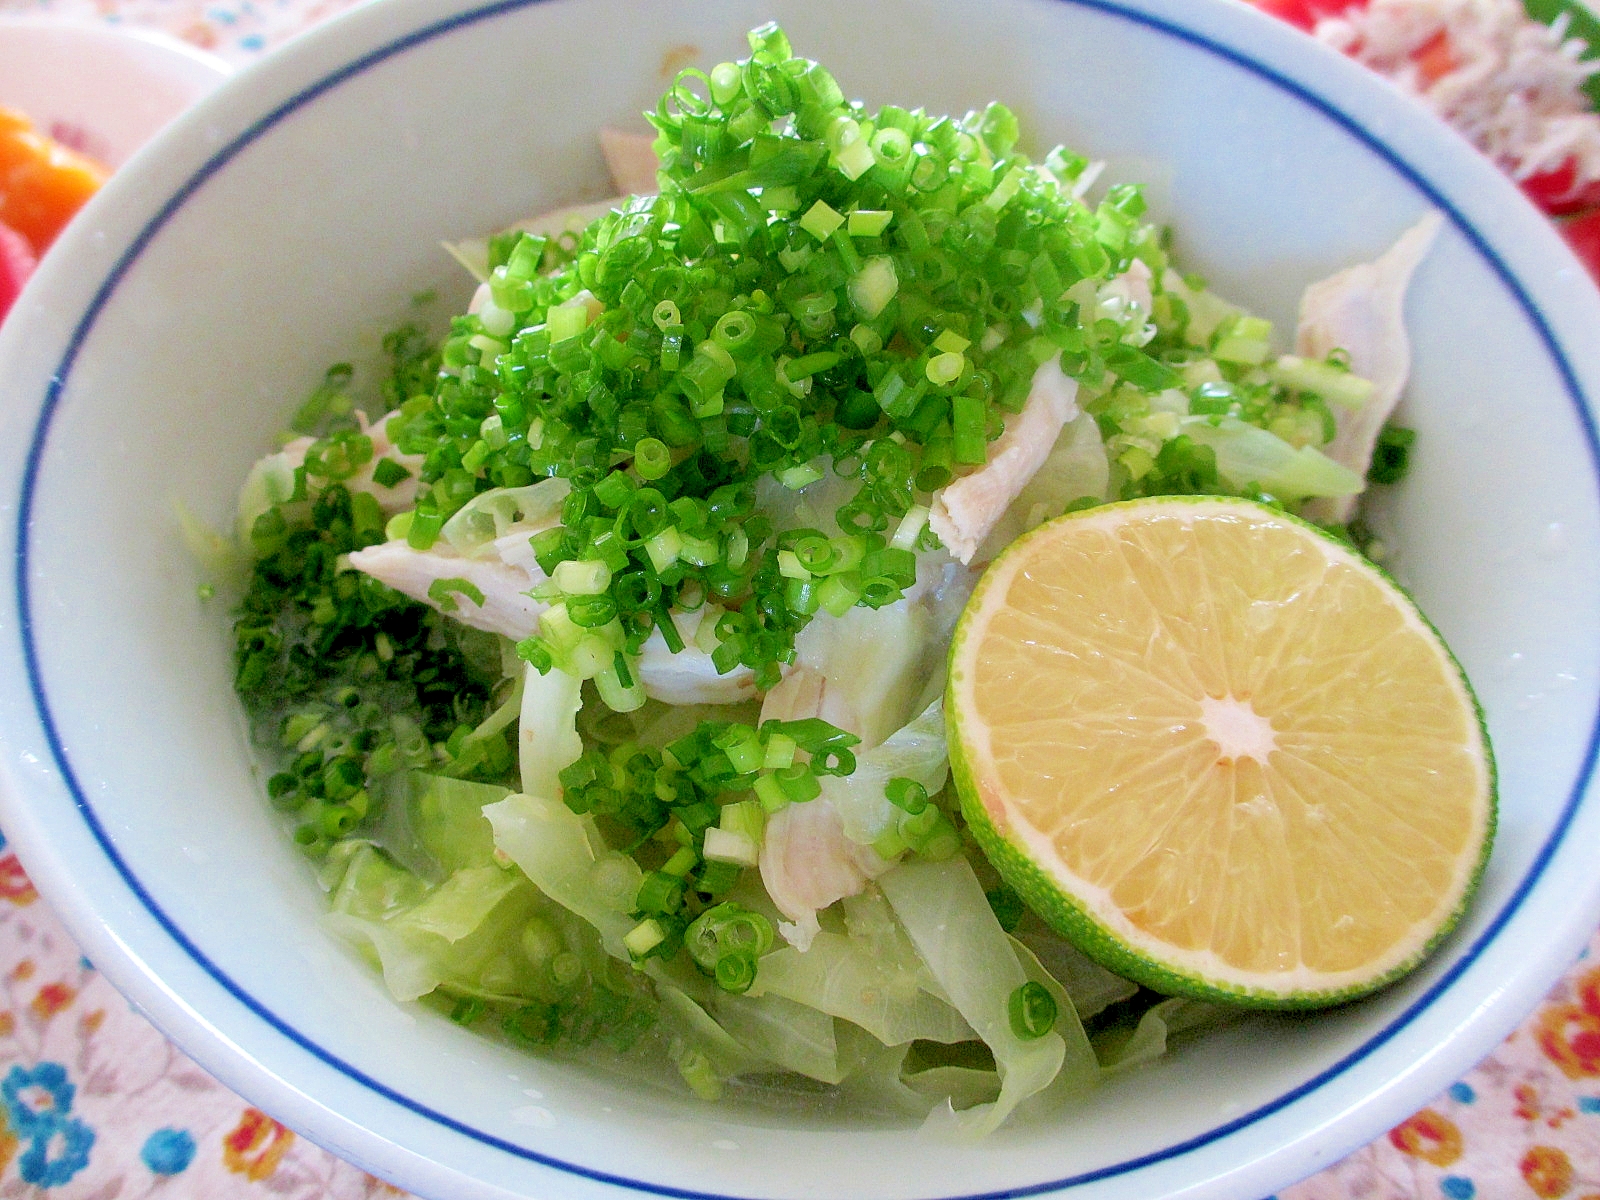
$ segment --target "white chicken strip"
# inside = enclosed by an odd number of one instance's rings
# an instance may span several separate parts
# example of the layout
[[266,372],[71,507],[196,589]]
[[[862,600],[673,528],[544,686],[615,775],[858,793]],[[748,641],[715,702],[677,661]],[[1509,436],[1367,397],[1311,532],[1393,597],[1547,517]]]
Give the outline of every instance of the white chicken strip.
[[[920,556],[917,582],[904,599],[880,609],[852,608],[841,619],[820,614],[796,637],[797,665],[769,692],[762,706],[762,721],[819,717],[862,738],[857,754],[872,749],[907,722],[926,701],[922,694],[938,668],[938,656],[976,575],[937,553]],[[869,847],[849,839],[838,811],[826,797],[784,807],[768,821],[758,861],[763,883],[782,914],[790,919],[779,930],[792,945],[803,951],[820,928],[816,914],[844,897],[856,895],[891,865]]]
[[401,539],[381,543],[350,553],[349,565],[411,597],[438,609],[442,606],[429,595],[434,584],[444,579],[463,579],[477,588],[483,597],[481,604],[460,593],[453,594],[454,606],[448,615],[470,626],[520,641],[537,629],[539,616],[549,605],[527,594],[546,577],[533,560],[527,539],[540,529],[515,528],[491,544],[492,552],[474,556],[461,555],[441,539],[429,550],[417,550]]
[[625,194],[655,194],[658,189],[657,174],[659,163],[654,147],[654,135],[629,132],[603,126],[599,132],[599,143],[612,181],[618,192]]
[[706,704],[731,704],[756,699],[758,695],[753,671],[741,666],[725,674],[718,674],[711,655],[697,647],[696,638],[701,622],[706,618],[706,608],[694,614],[673,613],[674,623],[684,643],[683,648],[676,652],[671,651],[659,629],[651,633],[643,645],[635,666],[642,687],[651,698],[673,705]]
[[[779,922],[779,933],[803,953],[820,930],[817,913],[843,897],[857,895],[886,865],[875,853],[863,863],[860,852],[869,849],[857,846],[845,837],[839,814],[823,799],[785,806],[768,819],[758,858],[763,886],[787,922]],[[829,710],[828,681],[820,670],[798,664],[765,696],[760,719],[785,721],[819,717]]]
[[[388,516],[414,507],[423,456],[397,452],[387,434],[387,424],[392,412],[370,423],[363,412],[356,411],[359,430],[372,441],[372,457],[349,479],[342,481],[348,489],[371,493],[378,502],[380,509]],[[286,443],[277,456],[291,472],[304,464],[307,452],[317,439],[310,437],[301,437]],[[408,476],[391,486],[380,485],[373,477],[378,464],[386,457],[406,469]]]
[[[539,617],[549,605],[528,593],[547,578],[536,562],[529,538],[549,525],[525,523],[513,526],[474,555],[462,555],[442,540],[426,551],[415,550],[404,541],[388,541],[351,553],[349,565],[434,608],[442,607],[428,593],[439,580],[464,579],[484,595],[481,605],[468,596],[452,592],[454,607],[448,615],[470,626],[520,641],[538,631]],[[679,615],[677,621],[686,646],[673,654],[658,630],[644,643],[634,669],[647,696],[671,704],[722,704],[754,699],[757,694],[753,672],[743,666],[719,675],[710,656],[693,644],[700,618]]]
[[891,865],[869,847],[859,845],[846,838],[841,819],[833,806],[820,799],[786,806],[768,820],[760,855],[760,868],[763,885],[779,910],[793,922],[779,922],[779,932],[800,951],[805,951],[821,928],[816,913],[844,897],[860,894],[868,881],[884,873]]
[[[1351,372],[1372,382],[1372,391],[1358,410],[1337,409],[1335,438],[1322,452],[1364,479],[1379,433],[1400,399],[1410,370],[1410,347],[1403,320],[1405,296],[1415,270],[1427,254],[1442,224],[1442,215],[1432,211],[1404,233],[1390,249],[1374,262],[1359,264],[1309,286],[1302,297],[1295,351],[1306,358],[1322,359],[1337,348],[1348,354]],[[1321,497],[1307,503],[1304,512],[1310,519],[1342,523],[1351,519],[1358,497]]]
[[969,565],[990,530],[1047,459],[1063,427],[1077,415],[1077,383],[1063,372],[1057,358],[1052,357],[1036,370],[1024,408],[1007,419],[1005,431],[990,447],[986,465],[946,485],[935,494],[928,523],[954,557]]

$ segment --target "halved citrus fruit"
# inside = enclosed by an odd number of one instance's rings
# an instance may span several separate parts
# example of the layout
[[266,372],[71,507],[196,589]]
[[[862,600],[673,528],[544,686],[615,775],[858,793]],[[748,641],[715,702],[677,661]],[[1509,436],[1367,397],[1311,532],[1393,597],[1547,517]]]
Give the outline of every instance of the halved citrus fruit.
[[1373,990],[1415,966],[1457,921],[1484,867],[1495,821],[1495,776],[1481,713],[1458,663],[1406,595],[1369,561],[1315,527],[1251,501],[1184,497],[1114,504],[1059,518],[1020,538],[991,565],[962,615],[952,648],[947,703],[952,765],[967,822],[995,866],[1041,916],[1105,966],[1160,991],[1275,1009],[1336,1004]]

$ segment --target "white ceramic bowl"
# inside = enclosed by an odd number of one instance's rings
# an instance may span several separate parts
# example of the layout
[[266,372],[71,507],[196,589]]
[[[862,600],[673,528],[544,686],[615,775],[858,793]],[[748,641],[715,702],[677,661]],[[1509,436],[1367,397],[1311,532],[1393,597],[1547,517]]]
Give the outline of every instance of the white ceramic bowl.
[[[1600,801],[1590,794],[1600,682],[1600,474],[1590,398],[1600,389],[1600,297],[1546,224],[1464,144],[1358,68],[1231,0],[883,0],[875,5],[614,0],[383,0],[327,25],[227,83],[116,177],[70,231],[0,340],[0,540],[11,570],[0,616],[0,732],[7,795],[0,816],[32,875],[101,968],[193,1056],[255,1102],[338,1153],[427,1197],[577,1200],[634,1192],[683,1197],[1259,1197],[1334,1160],[1416,1109],[1494,1046],[1540,998],[1600,918]],[[1090,1095],[1070,1116],[1012,1123],[980,1147],[949,1147],[871,1118],[719,1108],[507,1050],[387,997],[376,977],[316,927],[321,896],[264,804],[230,688],[228,612],[200,601],[173,505],[224,524],[244,471],[328,364],[369,348],[407,313],[412,294],[456,278],[437,245],[603,189],[595,127],[635,119],[685,52],[704,65],[741,53],[743,31],[776,12],[800,50],[825,62],[852,94],[958,112],[998,96],[1018,109],[1036,147],[1060,140],[1144,172],[1189,264],[1286,326],[1303,283],[1378,251],[1430,206],[1448,221],[1410,296],[1416,367],[1406,417],[1420,432],[1415,468],[1386,511],[1402,572],[1476,680],[1499,755],[1503,806],[1499,838],[1478,899],[1459,931],[1418,974],[1370,1001],[1316,1017],[1249,1020]]]
[[0,104],[25,112],[40,130],[111,167],[119,166],[170,120],[216,86],[230,71],[219,58],[165,35],[129,27],[73,22],[45,16],[0,16]]

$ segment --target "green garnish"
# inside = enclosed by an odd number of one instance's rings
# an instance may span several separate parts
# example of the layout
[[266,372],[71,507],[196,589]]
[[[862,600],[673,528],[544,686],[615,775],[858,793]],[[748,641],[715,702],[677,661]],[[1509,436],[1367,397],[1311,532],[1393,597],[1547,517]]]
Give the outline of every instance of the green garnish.
[[1054,1027],[1058,1013],[1057,1003],[1048,990],[1040,983],[1030,980],[1013,991],[1010,997],[1008,1012],[1011,1028],[1016,1037],[1023,1040],[1033,1040],[1043,1036]]
[[[1107,279],[1139,251],[1138,205],[1126,190],[1091,209],[1069,193],[1085,161],[1057,150],[1036,165],[1016,149],[1016,119],[1000,104],[958,120],[890,107],[871,113],[848,101],[825,69],[792,55],[782,33],[770,25],[752,34],[749,60],[682,75],[650,117],[658,132],[662,194],[633,199],[583,233],[567,266],[541,275],[545,242],[524,234],[490,275],[491,310],[457,320],[442,350],[446,373],[430,397],[407,404],[391,432],[400,451],[427,456],[409,544],[427,549],[449,515],[479,491],[555,474],[572,480],[560,527],[537,541],[541,567],[596,560],[610,567],[609,608],[557,596],[553,613],[521,651],[540,667],[607,673],[616,651],[632,656],[688,591],[716,606],[714,658],[719,671],[745,666],[770,687],[811,615],[894,602],[914,578],[913,554],[888,542],[926,484],[948,476],[951,464],[979,464],[1005,413],[1021,407],[1038,363],[1065,350],[1098,362],[1112,333],[1081,322],[1077,305],[1043,305],[1073,282]],[[831,472],[853,483],[833,528],[775,531],[754,500],[762,478],[796,489]],[[833,545],[833,562],[784,572],[779,562],[800,543]],[[626,706],[643,700],[637,689],[612,689]]]
[[1381,429],[1375,445],[1372,461],[1367,473],[1368,481],[1375,484],[1387,485],[1399,482],[1409,470],[1411,453],[1416,439],[1415,430],[1390,424]]

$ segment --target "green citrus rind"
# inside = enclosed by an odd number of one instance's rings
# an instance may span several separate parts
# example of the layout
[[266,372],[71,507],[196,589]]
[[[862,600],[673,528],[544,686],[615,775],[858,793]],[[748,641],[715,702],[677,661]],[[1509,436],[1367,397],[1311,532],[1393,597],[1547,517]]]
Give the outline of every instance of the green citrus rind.
[[[1483,711],[1462,667],[1436,628],[1387,573],[1318,526],[1252,501],[1213,497],[1179,496],[1138,499],[1071,513],[1040,526],[1012,543],[986,570],[957,623],[950,651],[945,709],[951,772],[966,823],[991,864],[1032,910],[1080,950],[1110,970],[1160,993],[1255,1009],[1291,1011],[1332,1007],[1372,994],[1415,970],[1458,925],[1478,888],[1489,859],[1497,824],[1497,773]],[[1108,510],[1188,503],[1238,506],[1290,522],[1320,537],[1371,573],[1427,629],[1458,680],[1470,707],[1483,760],[1483,831],[1456,903],[1409,956],[1385,969],[1342,987],[1301,989],[1277,987],[1265,980],[1254,986],[1210,978],[1169,959],[1137,949],[1093,913],[1089,905],[1070,893],[996,823],[983,800],[962,726],[963,653],[992,582],[1008,576],[1001,566],[1061,523],[1105,515]]]

